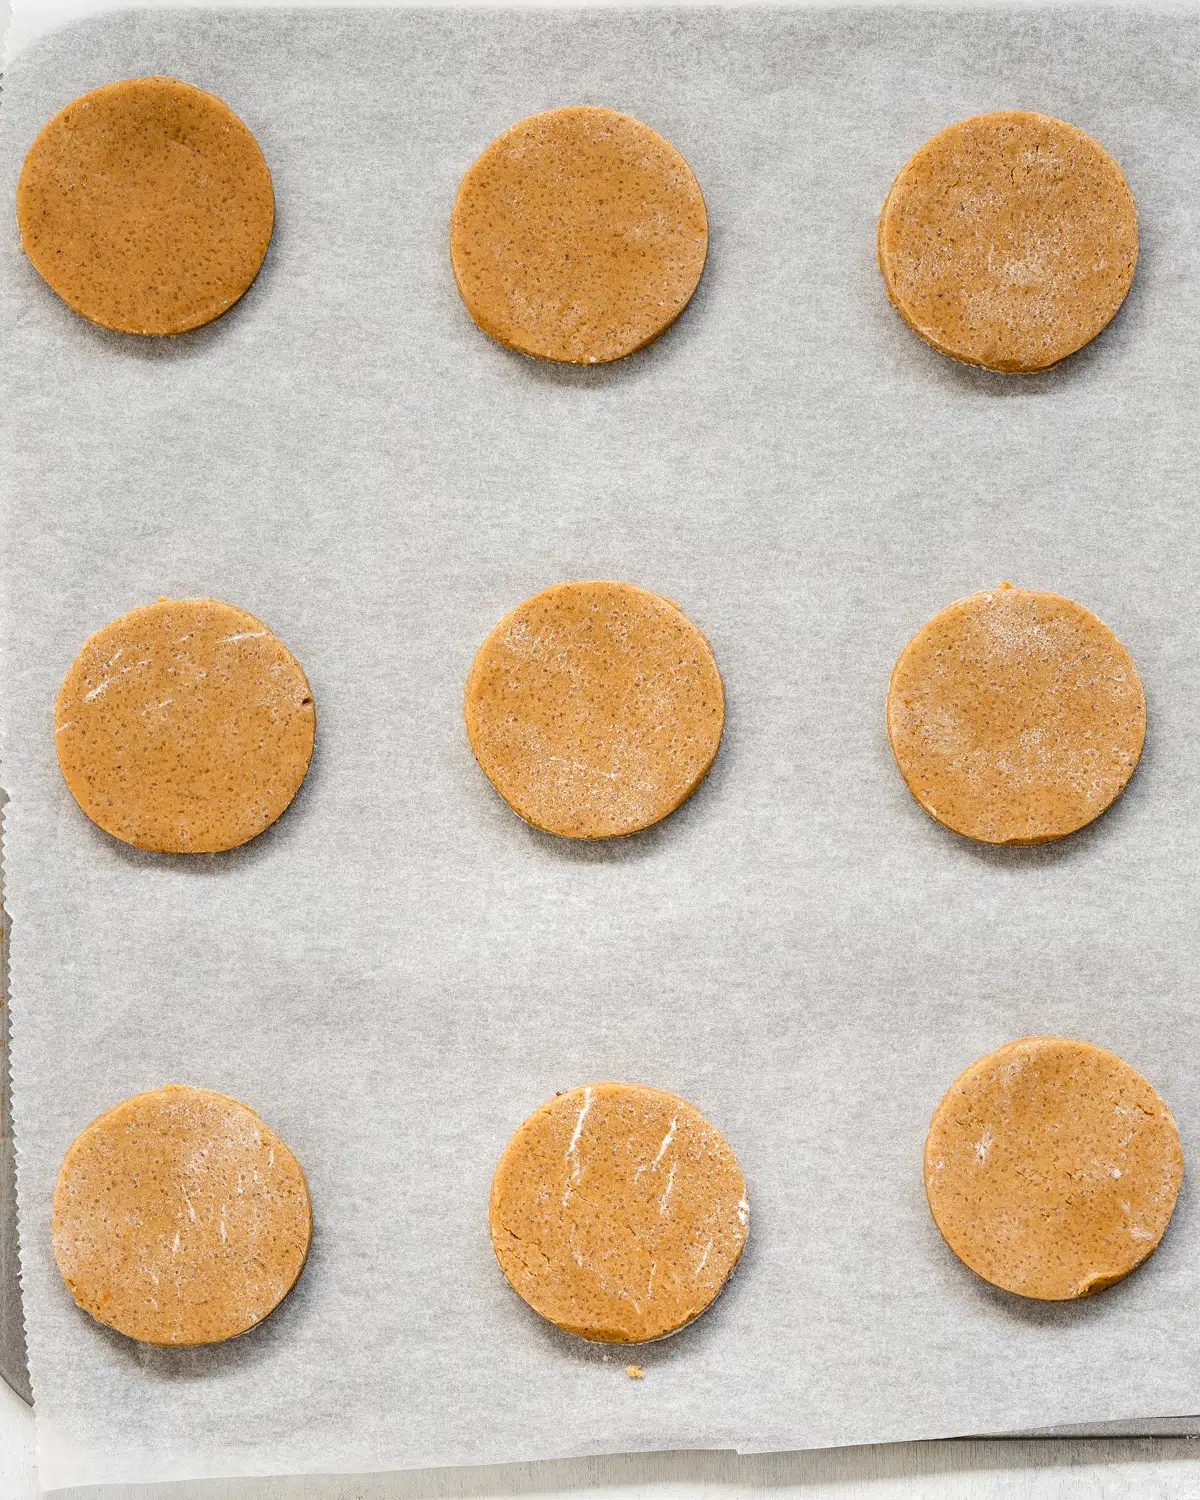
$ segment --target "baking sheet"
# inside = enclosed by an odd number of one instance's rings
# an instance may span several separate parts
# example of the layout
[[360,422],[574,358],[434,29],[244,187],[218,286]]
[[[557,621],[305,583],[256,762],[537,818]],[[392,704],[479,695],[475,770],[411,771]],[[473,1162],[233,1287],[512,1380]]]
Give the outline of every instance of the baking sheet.
[[[10,195],[28,142],[61,103],[114,76],[175,72],[223,95],[257,134],[275,176],[280,220],[263,275],[242,304],[207,331],[150,345],[91,330],[55,301],[5,235],[0,336],[4,340],[6,819],[23,1262],[43,1483],[433,1464],[689,1446],[770,1449],[1186,1413],[1200,1406],[1196,1207],[1188,1183],[1161,1252],[1125,1284],[1081,1306],[1034,1307],[992,1292],[950,1257],[927,1216],[919,1162],[929,1112],[961,1067],[1002,1040],[1037,1030],[1083,1035],[1126,1055],[1172,1103],[1189,1153],[1198,1139],[1194,786],[1200,769],[1194,515],[1200,21],[1186,13],[709,10],[692,12],[135,14],[106,17],[34,44],[5,77],[1,193]],[[703,1321],[639,1355],[647,1380],[628,1382],[617,1355],[558,1336],[508,1292],[487,1246],[486,1195],[495,1159],[517,1122],[555,1089],[610,1076],[668,1086],[699,1104],[737,1149],[751,1190],[752,1240],[735,1281]],[[1142,263],[1129,303],[1103,338],[1056,372],[1016,381],[951,366],[916,341],[890,310],[873,264],[874,215],[899,164],[949,119],[1014,103],[1064,116],[1101,138],[1126,169],[1141,211]],[[244,1097],[291,1143],[308,1171],[319,1227],[298,1293],[258,1332],[211,1352],[149,1352],[95,1327],[69,1300],[48,1247],[49,1197],[60,1156],[80,1126],[121,1096],[172,1079]],[[239,854],[172,861],[124,850],[86,823],[57,775],[49,721],[58,680],[90,630],[157,594],[217,594],[266,618],[305,664],[319,708],[318,755],[298,802],[276,828]],[[625,843],[577,848],[526,829],[475,768],[460,723],[461,684],[477,644],[502,612],[549,581],[625,577],[675,597],[711,638],[730,698],[727,737],[713,775],[679,815]],[[1092,829],[1047,850],[988,851],[954,839],[912,804],[892,765],[881,720],[888,672],[901,645],[937,607],[1002,578],[1079,597],[1117,630],[1143,673],[1151,714],[1147,755],[1127,795]],[[665,339],[622,365],[580,372],[534,365],[486,341],[457,302],[444,242],[460,173],[501,128],[533,110],[581,99],[627,109],[665,133],[697,170],[713,222],[711,263],[693,306]]]
[[[0,1377],[28,1403],[32,1398],[26,1365],[23,1315],[20,1295],[18,1234],[14,1154],[11,1125],[10,1075],[8,1053],[9,1016],[7,1003],[8,975],[8,920],[0,905]],[[2,849],[2,823],[5,794],[0,790],[0,853]],[[3,868],[0,862],[0,904],[3,900]]]

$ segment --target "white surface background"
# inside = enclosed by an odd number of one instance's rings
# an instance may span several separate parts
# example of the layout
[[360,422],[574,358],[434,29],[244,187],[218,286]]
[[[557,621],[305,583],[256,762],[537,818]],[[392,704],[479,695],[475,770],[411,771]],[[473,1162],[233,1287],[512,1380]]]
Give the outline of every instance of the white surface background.
[[[658,1455],[356,1479],[240,1481],[103,1491],[106,1499],[163,1500],[300,1500],[381,1500],[385,1497],[500,1496],[530,1493],[552,1496],[595,1494],[617,1499],[637,1494],[721,1496],[797,1493],[857,1500],[857,1496],[985,1496],[1190,1495],[1200,1490],[1200,1449],[1177,1441],[1059,1442],[1002,1442],[913,1445],[760,1458],[740,1458],[723,1454]],[[0,1500],[22,1500],[35,1492],[32,1468],[32,1425],[21,1403],[0,1387]],[[16,0],[9,45],[13,53],[60,20],[121,6],[89,0]]]

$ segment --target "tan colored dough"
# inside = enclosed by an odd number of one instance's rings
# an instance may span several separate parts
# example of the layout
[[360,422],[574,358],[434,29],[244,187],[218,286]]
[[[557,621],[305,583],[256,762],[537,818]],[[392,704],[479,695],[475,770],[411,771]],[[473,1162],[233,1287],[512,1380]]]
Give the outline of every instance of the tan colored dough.
[[1091,1044],[1057,1037],[1030,1037],[1010,1043],[973,1064],[955,1082],[934,1114],[925,1149],[925,1185],[934,1221],[954,1253],[987,1282],[1019,1295],[1042,1300],[1068,1300],[1099,1292],[1134,1271],[1157,1248],[1171,1218],[1182,1180],[1183,1158],[1179,1134],[1169,1110],[1146,1080],[1117,1056]]
[[733,1152],[719,1132],[689,1103],[661,1090],[609,1082],[573,1089],[557,1096],[525,1120],[503,1153],[492,1184],[489,1223],[494,1251],[510,1284],[535,1311],[568,1332],[595,1342],[631,1344],[660,1338],[679,1330],[706,1310],[722,1289],[742,1253],[747,1236],[749,1210],[744,1182]]
[[1133,199],[1120,168],[1098,143],[1073,126],[1043,115],[1022,111],[998,111],[953,124],[925,144],[900,172],[885,202],[878,226],[878,259],[890,299],[910,327],[937,350],[958,360],[1003,372],[1030,373],[1052,366],[1096,337],[1117,312],[1132,283],[1138,255],[1138,225]]
[[128,612],[87,640],[58,693],[54,726],[59,763],[70,790],[84,812],[106,832],[141,849],[173,853],[209,853],[231,849],[258,835],[284,812],[304,779],[314,746],[315,712],[308,682],[298,662],[260,620],[233,606],[210,599],[163,601]]
[[537,827],[569,838],[599,838],[632,833],[664,818],[696,790],[716,757],[724,722],[724,688],[707,640],[674,603],[631,584],[597,581],[556,584],[524,602],[500,621],[479,649],[467,679],[464,708],[468,737],[478,762],[498,792],[521,817]]
[[268,1316],[290,1292],[304,1268],[311,1240],[312,1214],[304,1173],[291,1151],[247,1106],[219,1093],[180,1085],[130,1097],[94,1121],[72,1143],[60,1169],[53,1201],[52,1236],[57,1265],[77,1303],[94,1318],[133,1339],[157,1345],[185,1346],[218,1342],[248,1331]]
[[1081,605],[1052,593],[1003,586],[951,604],[923,627],[900,655],[892,675],[887,702],[887,727],[895,758],[910,792],[930,815],[957,833],[988,843],[1026,845],[1050,841],[1076,831],[1104,812],[1124,789],[1138,764],[1145,738],[1146,710],[1141,681],[1128,653],[1106,625]]
[[625,115],[601,108],[567,107],[525,118],[498,137],[467,172],[458,192],[451,223],[451,258],[457,285],[470,314],[480,328],[507,347],[544,359],[581,364],[605,363],[635,352],[663,333],[678,317],[696,290],[707,257],[707,215],[699,185],[683,157],[652,129]]
[[100,326],[122,332],[151,335],[178,334],[214,320],[244,294],[257,276],[273,232],[274,202],[270,173],[252,133],[221,100],[175,78],[147,77],[108,84],[71,102],[44,127],[26,157],[18,186],[17,212],[23,247],[39,273],[74,310]]

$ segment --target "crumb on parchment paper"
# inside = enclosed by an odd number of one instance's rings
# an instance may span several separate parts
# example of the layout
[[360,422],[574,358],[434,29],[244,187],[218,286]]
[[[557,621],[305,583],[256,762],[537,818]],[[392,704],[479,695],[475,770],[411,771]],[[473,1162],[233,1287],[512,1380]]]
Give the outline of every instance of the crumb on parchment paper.
[[632,1364],[624,1367],[625,1373],[630,1379],[637,1380],[644,1379],[644,1372],[641,1366]]

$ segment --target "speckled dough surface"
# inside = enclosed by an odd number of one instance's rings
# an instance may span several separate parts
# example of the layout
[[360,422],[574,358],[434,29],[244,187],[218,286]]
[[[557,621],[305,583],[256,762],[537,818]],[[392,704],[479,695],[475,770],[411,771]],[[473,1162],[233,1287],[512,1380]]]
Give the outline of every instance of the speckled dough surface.
[[271,177],[262,153],[249,130],[220,99],[178,80],[152,76],[108,84],[68,104],[41,131],[27,155],[18,185],[17,212],[23,247],[39,273],[75,311],[103,327],[127,333],[158,335],[177,334],[214,320],[242,296],[257,276],[271,237],[275,210]]
[[76,658],[58,694],[55,718],[57,757],[67,784],[83,811],[106,832],[141,849],[173,853],[212,853],[236,847],[261,833],[285,811],[305,777],[314,744],[315,712],[308,682],[298,662],[262,622],[230,604],[201,599],[159,602],[133,610],[92,636]]
[[677,808],[700,784],[718,752],[724,721],[724,692],[708,641],[674,603],[633,585],[600,581],[556,584],[523,603],[501,620],[480,648],[467,679],[464,715],[472,750],[494,787],[518,814],[536,827],[571,838],[596,838],[628,834],[655,823]]
[[566,1331],[596,1342],[637,1343],[672,1334],[705,1311],[720,1292],[741,1255],[747,1237],[749,1209],[742,1173],[725,1138],[689,1103],[661,1090],[609,1082],[576,1088],[555,1097],[523,1123],[502,1155],[492,1186],[489,1223],[495,1253],[510,1284],[533,1309]]
[[930,815],[957,833],[993,844],[1036,844],[1073,833],[1104,812],[1124,789],[1139,762],[1145,736],[1146,708],[1141,682],[1129,654],[1106,625],[1080,604],[1051,593],[1005,586],[955,602],[930,620],[902,652],[892,674],[887,703],[887,727],[895,758],[910,792]]
[[890,299],[907,323],[930,345],[953,358],[999,371],[1030,372],[1048,368],[1092,340],[1114,316],[1131,286],[1138,255],[1138,224],[1133,199],[1120,168],[1099,144],[1072,125],[1029,111],[999,111],[955,123],[926,143],[900,172],[884,204],[878,227],[878,259]]
[[1149,1083],[1119,1057],[1089,1043],[1054,1037],[1032,1037],[1012,1042],[973,1064],[955,1081],[933,1117],[925,1148],[925,1184],[936,1225],[957,1256],[989,1283],[1023,1296],[1043,1300],[1069,1300],[1101,1291],[1135,1270],[1157,1247],[1171,1218],[1182,1180],[1183,1158],[1179,1134],[1170,1112]]
[[170,1086],[129,1098],[94,1121],[72,1143],[63,1162],[53,1198],[52,1235],[57,1264],[77,1303],[97,1320],[134,1339],[158,1345],[186,1346],[226,1340],[259,1324],[289,1294],[303,1270],[311,1241],[312,1215],[305,1177],[294,1155],[249,1107],[218,1093],[189,1087]]
[[459,189],[451,224],[451,257],[458,288],[474,321],[506,347],[544,359],[583,364],[603,363],[626,356],[651,342],[676,320],[696,290],[707,257],[707,216],[700,187],[684,158],[651,128],[630,117],[604,108],[570,107],[545,112],[520,121],[495,140],[468,171]]

